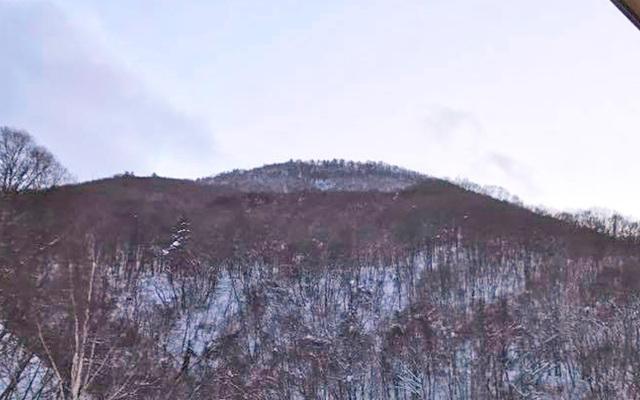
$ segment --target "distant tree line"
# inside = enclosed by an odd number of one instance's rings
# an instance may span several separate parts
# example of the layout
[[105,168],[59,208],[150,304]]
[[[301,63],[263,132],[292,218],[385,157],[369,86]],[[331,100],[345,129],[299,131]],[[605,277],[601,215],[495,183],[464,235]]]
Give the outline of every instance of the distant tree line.
[[574,224],[577,226],[590,228],[600,233],[613,237],[621,239],[630,239],[636,241],[640,239],[640,222],[626,218],[614,211],[595,209],[583,210],[576,213],[563,212],[554,214],[555,217]]
[[531,210],[539,214],[562,220],[577,227],[588,228],[605,235],[619,239],[632,240],[636,241],[640,240],[640,222],[623,216],[619,213],[615,211],[603,209],[596,209],[582,210],[575,212],[569,212],[565,211],[559,212],[554,211],[541,207],[534,207],[526,205],[522,202],[518,196],[510,194],[508,190],[499,186],[491,185],[480,185],[465,179],[456,179],[453,182],[464,189],[476,193],[486,195],[495,199],[511,203]]
[[371,174],[375,174],[379,176],[389,176],[413,178],[426,178],[427,176],[417,172],[395,166],[382,162],[361,162],[347,161],[343,159],[334,159],[332,160],[315,160],[309,161],[295,160],[290,160],[286,163],[266,165],[260,168],[248,171],[239,169],[235,169],[229,172],[222,173],[214,177],[198,179],[197,181],[206,180],[214,178],[227,179],[248,174],[258,174],[264,171],[277,170],[290,175],[295,176],[299,173],[306,177],[311,177],[318,174],[325,174],[329,175],[342,174],[355,174],[365,176]]

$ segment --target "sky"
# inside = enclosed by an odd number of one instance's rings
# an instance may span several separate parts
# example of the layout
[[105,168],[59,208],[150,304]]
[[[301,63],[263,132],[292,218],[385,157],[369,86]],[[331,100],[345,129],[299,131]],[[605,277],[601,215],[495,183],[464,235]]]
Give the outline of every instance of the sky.
[[195,179],[238,168],[246,169],[289,160],[333,159],[382,161],[437,177],[464,178],[481,184],[502,186],[528,203],[558,209],[610,208],[640,219],[640,187],[636,184],[640,163],[640,32],[607,0],[542,0],[530,1],[470,0],[464,3],[441,0],[340,0],[310,1],[282,0],[48,0],[0,0],[0,124],[29,131],[39,143],[44,145],[81,181],[102,178],[123,172]]

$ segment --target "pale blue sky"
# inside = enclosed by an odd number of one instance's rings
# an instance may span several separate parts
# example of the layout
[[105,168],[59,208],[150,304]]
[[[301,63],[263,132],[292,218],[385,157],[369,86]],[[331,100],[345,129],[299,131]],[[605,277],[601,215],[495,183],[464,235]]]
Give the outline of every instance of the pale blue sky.
[[469,0],[463,3],[439,0],[298,1],[82,0],[0,0],[0,50],[4,59],[0,66],[0,124],[24,128],[52,150],[80,180],[106,177],[129,169],[142,176],[154,172],[166,176],[196,178],[236,168],[248,168],[291,159],[319,159],[380,160],[440,177],[464,177],[483,184],[500,184],[527,202],[557,208],[609,207],[640,218],[640,195],[636,176],[640,166],[640,74],[640,32],[607,0],[541,0],[533,1]]

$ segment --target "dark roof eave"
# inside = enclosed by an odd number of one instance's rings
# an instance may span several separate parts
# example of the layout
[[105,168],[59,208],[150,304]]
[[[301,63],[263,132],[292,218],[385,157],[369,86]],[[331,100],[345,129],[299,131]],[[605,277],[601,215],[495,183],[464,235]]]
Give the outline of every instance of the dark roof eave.
[[611,0],[614,5],[640,30],[640,11],[639,7],[635,4],[629,5],[628,1],[622,0]]

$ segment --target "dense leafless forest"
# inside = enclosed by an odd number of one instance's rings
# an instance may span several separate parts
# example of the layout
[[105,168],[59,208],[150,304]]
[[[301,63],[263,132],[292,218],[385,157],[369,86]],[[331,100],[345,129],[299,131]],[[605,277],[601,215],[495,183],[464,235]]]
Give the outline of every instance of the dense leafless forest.
[[589,399],[640,399],[640,281],[637,225],[616,215],[604,220],[591,213],[551,215],[487,196],[479,187],[462,186],[381,164],[332,163],[288,163],[251,171],[237,171],[197,182],[125,176],[46,190],[4,195],[1,202],[0,295],[0,399]]

